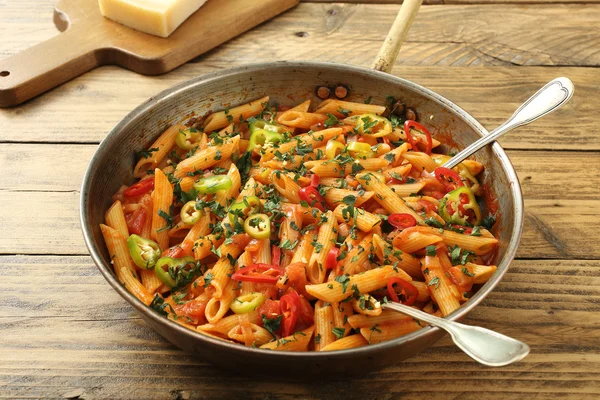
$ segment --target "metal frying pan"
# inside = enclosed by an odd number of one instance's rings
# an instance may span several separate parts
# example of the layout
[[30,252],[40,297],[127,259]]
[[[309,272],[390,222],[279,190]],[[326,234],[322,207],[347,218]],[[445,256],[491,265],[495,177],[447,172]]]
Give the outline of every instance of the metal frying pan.
[[[118,123],[99,146],[90,163],[84,178],[81,192],[80,215],[84,237],[94,262],[112,287],[139,312],[142,318],[160,334],[177,346],[210,362],[232,368],[295,377],[326,377],[362,374],[392,363],[397,363],[429,347],[444,334],[439,328],[429,327],[390,341],[354,349],[327,353],[309,352],[297,353],[260,350],[222,341],[194,332],[167,319],[147,307],[126,290],[114,276],[99,227],[112,196],[123,182],[133,182],[134,154],[147,147],[167,126],[205,113],[240,104],[267,95],[280,104],[291,105],[309,99],[317,102],[314,87],[344,85],[350,89],[348,101],[362,101],[370,96],[373,103],[383,104],[389,94],[417,111],[420,122],[445,144],[443,150],[460,150],[488,133],[477,120],[449,100],[419,85],[381,71],[389,71],[396,55],[384,49],[377,58],[374,69],[320,62],[269,62],[229,69],[197,77],[167,89],[139,106]],[[500,281],[514,258],[522,231],[523,217],[523,204],[520,186],[512,164],[499,144],[495,143],[477,153],[474,158],[484,164],[483,182],[489,189],[492,207],[497,208],[500,244],[496,260],[497,271],[466,304],[447,317],[453,321],[462,318],[488,295]],[[398,18],[413,18],[416,11],[401,15],[408,4],[420,5],[420,0],[405,2]]]

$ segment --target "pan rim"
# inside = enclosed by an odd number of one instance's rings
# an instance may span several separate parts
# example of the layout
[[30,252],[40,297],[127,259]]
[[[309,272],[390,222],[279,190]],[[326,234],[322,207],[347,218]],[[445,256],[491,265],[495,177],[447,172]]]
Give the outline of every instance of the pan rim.
[[[140,313],[166,329],[177,331],[191,340],[199,340],[207,344],[225,348],[241,356],[251,355],[267,359],[287,357],[334,361],[391,349],[405,343],[432,336],[441,329],[429,326],[398,338],[376,344],[331,352],[305,352],[273,351],[248,347],[238,344],[226,342],[188,329],[152,310],[133,295],[118,281],[109,264],[105,262],[97,245],[93,239],[93,233],[88,218],[87,210],[93,174],[107,150],[118,144],[118,134],[157,104],[188,90],[215,80],[250,72],[285,68],[292,69],[315,68],[343,70],[356,73],[362,73],[371,78],[405,86],[419,93],[431,101],[437,101],[453,111],[480,136],[488,134],[487,130],[472,116],[460,107],[444,97],[414,82],[386,73],[357,66],[328,62],[306,61],[277,61],[273,62],[255,63],[212,72],[189,79],[170,87],[151,97],[131,111],[116,124],[101,142],[91,159],[84,176],[81,188],[79,207],[80,222],[85,243],[96,266],[114,290]],[[499,143],[495,142],[491,147],[494,155],[499,161],[508,179],[510,193],[514,203],[513,233],[508,244],[506,253],[497,265],[498,269],[489,281],[481,287],[469,301],[445,318],[455,320],[462,318],[481,302],[499,283],[514,259],[522,233],[524,217],[524,205],[519,181],[512,163]]]

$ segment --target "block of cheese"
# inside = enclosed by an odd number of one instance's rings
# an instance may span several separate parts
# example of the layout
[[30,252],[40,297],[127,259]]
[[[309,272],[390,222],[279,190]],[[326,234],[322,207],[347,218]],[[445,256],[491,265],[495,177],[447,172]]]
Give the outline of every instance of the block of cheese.
[[104,16],[114,21],[139,31],[162,37],[167,37],[192,14],[200,8],[207,0],[99,0],[99,4],[101,12]]

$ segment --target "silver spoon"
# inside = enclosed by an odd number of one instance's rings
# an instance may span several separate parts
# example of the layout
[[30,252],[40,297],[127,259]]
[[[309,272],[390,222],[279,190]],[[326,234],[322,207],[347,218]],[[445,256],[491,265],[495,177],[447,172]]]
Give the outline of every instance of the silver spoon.
[[528,345],[517,340],[485,328],[467,325],[431,315],[417,309],[394,302],[382,304],[382,307],[406,314],[425,322],[443,329],[450,334],[454,343],[468,355],[476,361],[487,366],[504,366],[520,360],[527,356],[530,350]]
[[574,92],[574,86],[570,79],[562,76],[551,81],[543,87],[519,107],[511,117],[503,124],[491,132],[470,145],[446,162],[442,166],[446,168],[452,168],[488,144],[496,140],[500,137],[513,129],[531,122],[559,108],[567,102],[572,96]]

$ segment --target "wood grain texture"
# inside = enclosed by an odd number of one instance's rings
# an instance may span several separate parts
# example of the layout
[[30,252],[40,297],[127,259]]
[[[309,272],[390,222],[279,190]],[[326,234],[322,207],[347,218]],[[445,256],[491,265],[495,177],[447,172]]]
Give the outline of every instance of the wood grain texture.
[[[522,362],[496,370],[476,364],[454,347],[447,337],[428,350],[397,365],[364,377],[330,382],[297,382],[250,378],[221,371],[204,360],[192,358],[159,337],[104,280],[89,257],[83,243],[77,214],[82,175],[97,144],[126,113],[158,91],[200,74],[250,62],[289,59],[331,61],[370,66],[402,0],[356,0],[327,4],[328,0],[310,0],[299,7],[161,77],[143,77],[117,67],[102,67],[19,107],[0,111],[0,253],[17,254],[0,256],[0,304],[4,305],[0,314],[0,398],[159,399],[243,399],[278,400],[362,398],[372,400],[411,399],[600,399],[600,251],[596,240],[600,197],[600,116],[597,109],[599,68],[559,67],[555,65],[599,66],[600,9],[599,0],[443,0],[445,4],[423,6],[393,73],[431,88],[463,107],[490,130],[502,122],[525,99],[546,82],[558,76],[569,76],[576,84],[575,96],[564,109],[502,138],[517,171],[526,201],[525,232],[516,259],[499,285],[465,320],[513,336],[530,344],[533,352]],[[57,34],[51,19],[56,0],[0,0],[0,58],[12,55]]]
[[600,261],[532,261],[517,260],[494,292],[466,318],[465,322],[491,328],[525,341],[532,346],[532,354],[519,364],[497,369],[480,366],[456,349],[447,338],[419,355],[375,374],[347,381],[305,383],[267,380],[246,380],[243,374],[232,374],[219,370],[207,363],[187,356],[160,337],[133,313],[132,308],[114,292],[97,271],[89,257],[46,257],[10,256],[0,258],[0,276],[9,290],[0,291],[0,302],[5,305],[0,324],[5,345],[0,350],[0,383],[4,385],[0,398],[61,398],[70,393],[81,392],[81,398],[162,399],[181,398],[183,390],[195,399],[229,399],[233,397],[256,399],[301,399],[324,398],[411,399],[456,397],[466,399],[495,398],[520,399],[524,397],[536,399],[559,398],[569,394],[574,398],[599,395],[600,338],[595,334],[600,327]]
[[[4,222],[0,227],[0,254],[22,253],[27,254],[87,254],[81,235],[78,216],[79,189],[87,163],[96,145],[61,145],[5,144],[0,146],[0,167],[5,173],[0,180],[0,204],[5,204]],[[596,228],[600,223],[598,212],[600,205],[600,153],[521,151],[510,151],[509,155],[517,170],[523,189],[525,201],[525,229],[517,256],[523,258],[554,258],[558,259],[579,258],[583,259],[600,258],[600,248],[594,244]],[[588,179],[574,180],[567,191],[565,185],[575,175],[586,175]],[[30,212],[43,206],[44,213]],[[31,231],[30,226],[35,224],[40,228]],[[35,165],[45,165],[43,169],[36,168]]]
[[[600,17],[600,5],[560,4],[548,4],[531,7],[517,4],[453,5],[423,5],[410,32],[397,63],[407,65],[599,65],[600,54],[594,50],[600,43],[600,32],[595,28]],[[219,49],[221,56],[246,62],[257,62],[257,48],[262,59],[266,54],[272,59],[325,59],[368,66],[374,58],[393,21],[398,9],[396,4],[301,3],[299,6],[249,32]],[[12,55],[57,34],[50,21],[54,0],[37,0],[30,3],[17,0],[7,0],[7,13],[0,13],[0,38],[3,44],[0,48],[0,56]],[[48,21],[44,27],[39,24],[44,12]],[[28,33],[25,37],[15,32]]]
[[[397,66],[392,70],[393,74],[415,82],[435,91],[453,101],[471,114],[489,129],[495,128],[508,118],[520,104],[547,82],[558,76],[566,76],[572,79],[576,88],[574,97],[563,109],[503,137],[499,142],[508,149],[600,150],[600,126],[597,122],[597,111],[595,103],[585,100],[595,96],[600,85],[600,69],[564,67],[558,68],[531,67],[525,68],[497,67],[454,67],[450,68]],[[129,112],[148,98],[173,85],[201,74],[236,65],[236,61],[213,63],[207,60],[200,63],[186,64],[169,74],[157,77],[142,76],[116,67],[102,67],[63,85],[39,98],[18,107],[0,110],[0,142],[54,142],[97,143]]]

